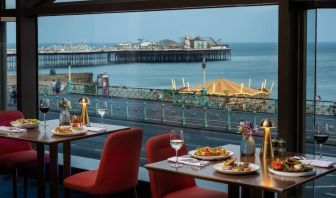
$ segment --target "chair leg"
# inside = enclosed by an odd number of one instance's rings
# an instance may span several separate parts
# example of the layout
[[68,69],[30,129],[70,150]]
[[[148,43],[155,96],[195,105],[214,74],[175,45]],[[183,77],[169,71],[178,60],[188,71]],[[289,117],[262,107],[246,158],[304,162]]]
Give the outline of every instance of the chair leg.
[[18,169],[14,168],[16,169],[13,169],[12,176],[12,182],[13,182],[12,187],[13,189],[12,188],[13,194],[13,198],[16,198],[17,196],[17,190],[18,174]]
[[133,194],[134,198],[138,198],[138,196],[137,191],[135,186],[133,189]]
[[71,192],[69,188],[64,187],[63,189],[64,191],[64,198],[71,198]]
[[28,178],[27,169],[25,169],[23,170],[24,178],[24,197],[26,198],[27,196],[28,182]]

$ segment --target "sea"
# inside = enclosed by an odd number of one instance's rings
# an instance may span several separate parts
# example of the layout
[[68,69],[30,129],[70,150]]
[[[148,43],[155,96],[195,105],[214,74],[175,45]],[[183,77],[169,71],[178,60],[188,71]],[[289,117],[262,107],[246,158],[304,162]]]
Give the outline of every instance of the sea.
[[[230,43],[231,53],[231,60],[219,61],[210,61],[206,62],[206,81],[209,81],[221,78],[228,79],[236,82],[245,86],[249,85],[254,88],[260,88],[262,83],[266,81],[266,88],[270,88],[274,84],[270,98],[278,99],[278,47],[277,43]],[[72,67],[71,73],[92,72],[95,79],[98,74],[106,72],[109,76],[110,85],[144,88],[163,89],[170,89],[172,79],[176,81],[177,88],[183,86],[183,79],[186,85],[189,81],[190,87],[202,84],[202,62],[195,62],[191,63],[141,63],[115,64],[100,66],[76,67]],[[314,59],[315,55],[314,50],[309,50],[307,65],[307,98],[311,98],[314,94],[314,75],[316,71],[316,95],[319,95],[322,100],[329,101],[336,101],[336,43],[318,43],[317,53],[317,61],[316,70],[314,69],[315,63]],[[67,73],[69,68],[57,68],[55,73]],[[51,69],[39,69],[39,74],[48,74]],[[100,47],[103,44],[95,44]]]

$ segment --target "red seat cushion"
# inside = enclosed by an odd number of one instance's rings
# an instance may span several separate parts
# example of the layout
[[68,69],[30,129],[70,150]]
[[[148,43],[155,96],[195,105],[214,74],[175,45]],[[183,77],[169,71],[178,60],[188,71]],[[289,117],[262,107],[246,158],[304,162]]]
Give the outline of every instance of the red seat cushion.
[[63,183],[65,187],[88,193],[91,194],[96,194],[95,183],[97,176],[97,170],[93,170],[91,171],[87,171],[73,175],[64,179],[64,183]]
[[[23,151],[32,150],[31,144],[28,142],[10,139],[2,138],[0,138],[0,155],[13,152]],[[13,121],[14,121],[20,118],[24,118],[23,114],[21,112],[17,111],[0,111],[0,126],[11,126],[10,122]]]
[[105,142],[99,165],[98,170],[94,171],[89,171],[70,176],[64,180],[64,185],[65,187],[92,194],[101,195],[116,193],[136,187],[138,180],[138,176],[140,156],[142,138],[143,134],[141,129],[133,128],[110,134]]
[[[0,167],[5,168],[9,168],[7,169],[14,168],[29,167],[38,165],[37,164],[37,152],[34,150],[30,150],[26,151],[22,151],[9,153],[1,155],[0,156]],[[49,156],[47,155],[45,155],[45,161],[48,162],[49,160]]]
[[190,188],[182,189],[165,195],[163,198],[188,198],[186,197],[195,198],[225,198],[227,197],[227,193],[214,190],[211,190],[198,187],[192,187]]

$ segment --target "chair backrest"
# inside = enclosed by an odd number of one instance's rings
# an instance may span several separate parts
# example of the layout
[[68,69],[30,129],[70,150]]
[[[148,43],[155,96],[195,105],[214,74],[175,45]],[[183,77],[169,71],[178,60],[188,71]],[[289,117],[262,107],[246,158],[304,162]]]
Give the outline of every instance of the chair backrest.
[[[14,140],[2,138],[0,138],[0,155],[13,152],[23,151],[32,149],[32,147],[30,143],[29,142]],[[11,126],[10,122],[20,118],[24,118],[23,114],[21,112],[17,111],[0,111],[0,126]]]
[[[180,176],[172,174],[156,171],[149,171],[150,185],[152,198],[160,198],[168,193],[187,188],[191,187],[196,186],[194,178],[184,176]],[[170,157],[176,156],[175,150],[170,146],[170,134],[162,134],[164,135],[159,135],[151,138],[147,141],[146,146],[146,155],[148,163],[153,163],[159,161],[165,160]],[[187,154],[187,149],[185,145],[178,151],[179,156]]]
[[141,129],[137,128],[132,128],[125,130],[116,132],[109,135],[104,145],[102,154],[98,170],[96,181],[96,186],[99,186],[101,192],[111,193],[112,192],[118,192],[136,187],[138,180],[138,175],[140,160],[140,156],[143,133]]

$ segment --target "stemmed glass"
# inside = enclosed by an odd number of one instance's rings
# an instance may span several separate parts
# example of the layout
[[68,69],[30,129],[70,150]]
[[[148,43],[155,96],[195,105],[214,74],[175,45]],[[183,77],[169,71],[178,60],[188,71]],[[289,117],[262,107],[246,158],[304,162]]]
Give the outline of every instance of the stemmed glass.
[[98,113],[101,117],[101,123],[103,126],[103,120],[105,113],[106,115],[107,109],[107,102],[105,101],[100,101],[99,103],[98,101],[97,107],[97,111]]
[[43,98],[40,100],[40,111],[43,113],[44,117],[44,121],[43,125],[46,126],[47,126],[46,121],[46,114],[49,110],[50,106],[50,102],[49,98],[45,98],[47,97]]
[[327,123],[324,124],[326,125],[323,128],[319,128],[318,125],[316,125],[314,133],[314,138],[317,144],[318,143],[320,146],[320,160],[322,160],[322,146],[327,140],[329,136],[328,131],[329,133],[329,127]]
[[179,168],[184,166],[182,165],[184,164],[178,163],[178,150],[182,147],[184,143],[183,130],[171,130],[170,137],[170,144],[173,149],[175,149],[176,153],[176,159],[175,163],[172,163],[171,166],[175,168]]

